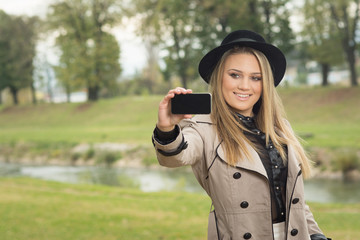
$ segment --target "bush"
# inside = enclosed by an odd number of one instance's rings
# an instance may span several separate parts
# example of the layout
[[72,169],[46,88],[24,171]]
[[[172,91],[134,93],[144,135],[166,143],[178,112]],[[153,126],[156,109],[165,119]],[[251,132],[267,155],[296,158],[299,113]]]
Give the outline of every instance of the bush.
[[102,163],[110,166],[114,164],[117,160],[121,158],[121,154],[118,152],[104,151],[100,151],[102,152],[98,152],[96,158],[98,163],[102,164]]
[[73,163],[77,161],[77,160],[81,158],[81,153],[77,152],[73,152],[72,154],[71,152],[70,160],[71,158],[71,162],[73,162]]
[[333,164],[335,168],[335,170],[338,170],[345,174],[351,171],[355,170],[359,170],[360,166],[360,161],[356,151],[355,150],[347,149],[343,149],[337,153],[335,159],[333,160]]
[[95,150],[92,146],[88,148],[84,153],[84,160],[88,160],[93,158],[95,155]]

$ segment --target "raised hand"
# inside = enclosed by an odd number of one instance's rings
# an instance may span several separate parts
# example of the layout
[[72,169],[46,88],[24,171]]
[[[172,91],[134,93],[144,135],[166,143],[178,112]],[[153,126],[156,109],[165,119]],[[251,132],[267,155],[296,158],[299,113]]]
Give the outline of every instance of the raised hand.
[[163,98],[159,105],[158,118],[157,126],[161,131],[166,132],[170,131],[174,129],[176,124],[177,124],[183,119],[192,117],[192,115],[186,114],[187,115],[176,114],[172,114],[171,111],[171,99],[177,94],[188,94],[192,93],[192,90],[179,87],[176,88],[171,90],[170,90],[167,95]]

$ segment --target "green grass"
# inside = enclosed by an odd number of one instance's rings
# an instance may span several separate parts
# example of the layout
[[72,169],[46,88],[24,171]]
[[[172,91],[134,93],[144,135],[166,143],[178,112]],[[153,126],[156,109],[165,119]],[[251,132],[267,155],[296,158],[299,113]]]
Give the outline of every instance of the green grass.
[[334,148],[341,147],[360,148],[360,88],[305,88],[303,89],[280,89],[280,95],[282,99],[290,122],[297,133],[301,135],[312,134],[313,137],[305,139],[308,146],[327,147]]
[[207,228],[207,214],[210,207],[210,203],[206,196],[198,194],[178,193],[144,193],[137,190],[108,187],[104,186],[76,185],[66,184],[22,178],[18,179],[0,179],[0,240],[39,240],[43,239],[60,240],[66,239],[83,240],[142,239],[205,239]]
[[[140,144],[150,144],[150,138],[157,119],[157,108],[162,96],[132,96],[103,100],[93,103],[75,103],[27,105],[12,107],[0,107],[0,130],[1,134],[0,143],[19,142],[38,142],[43,144],[51,142],[67,142],[71,143],[88,142],[122,142]],[[289,119],[295,131],[301,135],[310,133],[314,137],[306,139],[309,145],[323,147],[360,147],[360,88],[306,88],[302,89],[279,89],[280,96],[283,100]]]
[[[207,196],[201,194],[165,192],[155,193],[144,193],[139,190],[89,185],[75,185],[23,178],[1,178],[0,183],[0,240],[41,240],[45,239],[58,240],[93,240],[162,239],[177,240],[206,239],[207,229],[207,219],[210,206],[210,201]],[[331,237],[335,240],[360,239],[360,233],[358,229],[360,222],[360,204],[315,204],[311,203],[310,206],[319,225],[327,236]]]
[[36,106],[31,105],[12,107],[3,107],[0,111],[0,120],[1,142],[22,141],[51,142],[65,141],[68,142],[102,142],[106,141],[115,142],[125,142],[142,143],[149,142],[150,136],[157,119],[156,108],[160,100],[159,96],[149,96],[147,97],[128,97],[106,100],[101,100],[95,103],[45,104],[40,104]]

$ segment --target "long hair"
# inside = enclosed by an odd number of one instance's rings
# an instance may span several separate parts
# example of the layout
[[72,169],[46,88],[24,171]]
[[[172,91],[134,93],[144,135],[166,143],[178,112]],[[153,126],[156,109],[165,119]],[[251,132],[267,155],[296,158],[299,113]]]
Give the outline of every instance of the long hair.
[[252,54],[257,58],[262,74],[262,94],[259,100],[255,105],[253,109],[257,126],[261,131],[265,133],[267,145],[270,139],[282,157],[283,161],[287,162],[287,155],[284,146],[290,144],[294,148],[296,156],[301,164],[302,172],[305,178],[310,176],[311,168],[311,163],[300,143],[299,139],[292,130],[286,119],[284,108],[281,100],[275,88],[273,76],[270,64],[262,52],[246,47],[236,47],[227,51],[222,57],[215,68],[210,80],[210,91],[213,97],[212,110],[211,116],[216,128],[218,134],[224,145],[229,164],[234,166],[244,155],[250,159],[250,153],[246,146],[248,144],[256,150],[256,147],[244,136],[244,131],[248,131],[238,120],[235,116],[234,110],[226,103],[222,90],[222,80],[224,72],[225,61],[230,55],[239,54]]

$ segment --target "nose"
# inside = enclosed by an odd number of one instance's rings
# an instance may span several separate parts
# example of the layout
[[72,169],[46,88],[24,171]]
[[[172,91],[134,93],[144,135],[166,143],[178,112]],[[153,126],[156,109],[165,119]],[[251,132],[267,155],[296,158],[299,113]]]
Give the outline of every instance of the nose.
[[246,77],[245,77],[241,79],[238,84],[238,89],[241,90],[249,90],[250,88],[250,80]]

